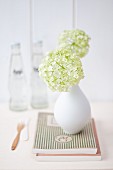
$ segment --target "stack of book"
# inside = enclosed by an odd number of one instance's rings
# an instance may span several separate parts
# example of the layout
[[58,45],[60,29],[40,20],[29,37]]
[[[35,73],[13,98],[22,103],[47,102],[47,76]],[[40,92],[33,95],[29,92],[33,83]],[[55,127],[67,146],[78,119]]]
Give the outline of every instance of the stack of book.
[[68,161],[85,160],[87,161],[92,160],[101,160],[101,153],[95,125],[95,122],[93,118],[80,133],[73,135],[68,134],[63,131],[61,127],[59,127],[54,118],[54,115],[51,113],[39,113],[38,116],[37,126],[36,131],[35,140],[33,148],[33,152],[36,156],[37,160],[42,161]]

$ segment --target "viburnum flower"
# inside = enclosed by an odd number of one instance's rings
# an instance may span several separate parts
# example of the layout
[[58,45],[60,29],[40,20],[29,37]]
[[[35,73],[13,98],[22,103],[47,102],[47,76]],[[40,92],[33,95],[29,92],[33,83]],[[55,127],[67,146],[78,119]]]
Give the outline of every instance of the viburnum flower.
[[69,91],[70,87],[71,87],[76,84],[78,84],[80,80],[84,77],[83,69],[82,68],[82,64],[79,57],[74,53],[71,52],[71,50],[62,48],[60,49],[59,49],[49,52],[43,60],[42,64],[40,64],[39,69],[39,74],[52,91],[57,91],[62,92]]
[[66,30],[62,33],[61,34],[59,38],[59,47],[68,49],[72,51],[72,53],[74,53],[81,58],[85,56],[88,53],[89,49],[89,43],[90,37],[83,31],[78,29],[76,30]]

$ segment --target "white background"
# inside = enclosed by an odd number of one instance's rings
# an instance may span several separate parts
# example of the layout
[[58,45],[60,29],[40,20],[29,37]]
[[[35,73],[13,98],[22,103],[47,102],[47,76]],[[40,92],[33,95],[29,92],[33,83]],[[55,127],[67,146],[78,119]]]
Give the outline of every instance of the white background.
[[[113,50],[113,0],[76,0],[76,3],[74,3],[74,16],[73,13],[73,4],[74,0],[0,0],[0,102],[8,101],[9,97],[8,88],[8,71],[10,59],[10,45],[16,42],[20,42],[22,47],[22,54],[24,63],[24,67],[27,78],[28,84],[29,85],[30,70],[31,64],[31,57],[30,53],[31,45],[31,37],[34,42],[39,40],[43,40],[44,44],[44,52],[55,48],[57,44],[57,38],[60,32],[66,29],[73,29],[73,23],[75,23],[75,27],[83,30],[90,35],[91,39],[90,45],[91,47],[88,55],[82,60],[85,74],[85,78],[79,83],[81,87],[90,101],[113,101]],[[51,101],[56,94],[51,92]]]

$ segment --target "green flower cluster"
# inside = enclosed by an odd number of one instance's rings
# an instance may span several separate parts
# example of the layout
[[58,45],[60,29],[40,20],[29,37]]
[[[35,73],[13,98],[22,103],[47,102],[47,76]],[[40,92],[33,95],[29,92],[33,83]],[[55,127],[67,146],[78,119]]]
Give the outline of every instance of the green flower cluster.
[[62,33],[59,38],[59,45],[61,48],[65,48],[70,50],[74,53],[81,58],[85,56],[88,53],[89,49],[89,42],[90,38],[84,31],[80,30],[76,29],[78,30],[67,30]]
[[61,35],[59,39],[59,48],[56,50],[49,52],[43,60],[42,64],[40,64],[39,69],[39,74],[52,91],[57,91],[62,92],[69,91],[70,87],[71,87],[76,84],[78,84],[81,79],[84,78],[84,73],[82,68],[82,64],[80,58],[84,57],[87,53],[89,49],[89,37],[84,31],[78,30],[67,30],[69,31],[64,31]]
[[44,80],[52,91],[57,91],[61,92],[64,91],[68,91],[70,87],[71,87],[79,82],[84,76],[83,70],[82,68],[82,64],[78,56],[77,57],[75,53],[72,54],[71,51],[70,51],[66,49],[58,49],[58,50],[50,52],[43,61],[39,68],[39,74]]

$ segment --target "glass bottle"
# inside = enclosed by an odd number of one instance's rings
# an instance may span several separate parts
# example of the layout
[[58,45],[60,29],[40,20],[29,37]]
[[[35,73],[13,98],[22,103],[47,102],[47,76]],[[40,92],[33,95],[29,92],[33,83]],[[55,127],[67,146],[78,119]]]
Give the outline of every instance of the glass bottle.
[[39,72],[38,69],[40,62],[41,64],[41,60],[42,60],[44,55],[43,54],[43,43],[42,41],[38,41],[38,42],[33,44],[33,49],[32,64],[31,82],[31,106],[36,109],[40,108],[44,108],[48,106],[48,100],[47,91],[47,87],[45,83],[43,82],[39,76]]
[[25,77],[23,70],[22,56],[21,55],[20,48],[20,44],[18,43],[11,46],[11,58],[10,62],[9,79],[9,89],[10,97],[9,106],[11,110],[17,111],[21,111],[26,110],[28,106],[27,91],[27,85]]

